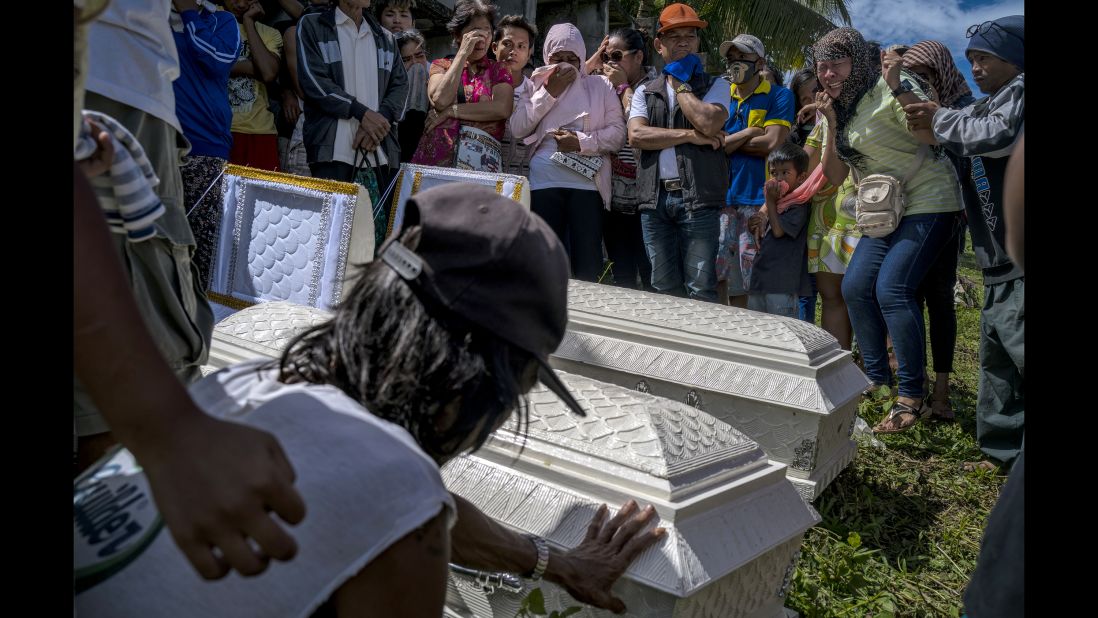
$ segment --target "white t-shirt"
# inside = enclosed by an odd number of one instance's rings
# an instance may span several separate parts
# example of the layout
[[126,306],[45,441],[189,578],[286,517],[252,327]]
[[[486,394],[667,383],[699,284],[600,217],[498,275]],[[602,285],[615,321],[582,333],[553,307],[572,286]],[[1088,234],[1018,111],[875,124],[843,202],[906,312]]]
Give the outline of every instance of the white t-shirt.
[[[373,59],[381,60],[372,29],[365,17],[356,29],[355,22],[337,7],[335,11],[336,30],[342,58],[342,69],[345,91],[375,113],[379,109],[380,101],[378,91],[378,67]],[[360,123],[354,116],[347,119],[338,119],[332,160],[355,165],[355,150],[352,145]],[[368,163],[371,167],[388,164],[384,149],[380,147],[367,155]]]
[[166,122],[182,134],[182,129],[175,112],[175,99],[172,82],[180,76],[180,65],[170,24],[171,0],[112,0],[103,14],[90,24],[87,31],[88,55],[86,90],[136,108]]
[[[306,617],[316,610],[332,593],[393,544],[446,509],[452,526],[456,505],[443,484],[438,468],[403,428],[376,417],[335,387],[309,384],[286,385],[276,381],[277,369],[256,370],[265,361],[249,361],[210,375],[189,388],[197,404],[213,416],[266,430],[277,437],[297,475],[295,486],[305,501],[308,513],[302,523],[289,529],[300,549],[292,562],[275,562],[260,576],[244,578],[234,572],[218,581],[203,581],[173,542],[168,531],[161,529],[147,547],[116,573],[75,596],[80,616],[153,617]],[[94,539],[106,549],[123,530],[115,521],[113,535],[100,525],[90,533],[104,537]],[[102,514],[112,507],[101,502],[94,504],[95,513],[85,513],[83,523],[107,521]],[[149,503],[125,497],[137,509]],[[74,506],[74,519],[82,521]]]
[[[529,176],[531,190],[555,188],[562,188],[597,191],[595,181],[587,178],[563,166],[552,161],[550,157],[557,151],[557,142],[550,135],[543,139],[531,159],[529,167]],[[581,118],[560,128],[575,131],[582,131],[584,123]]]
[[[726,111],[730,109],[731,97],[731,87],[726,78],[716,78],[703,99],[705,103],[721,105]],[[659,163],[661,179],[671,179],[678,178],[679,174],[674,147],[661,150]],[[646,85],[641,85],[634,93],[631,105],[629,119],[638,118],[647,118],[648,111],[645,99]],[[674,90],[670,84],[670,80],[666,80],[667,98],[669,102],[669,116],[673,115],[677,105]]]

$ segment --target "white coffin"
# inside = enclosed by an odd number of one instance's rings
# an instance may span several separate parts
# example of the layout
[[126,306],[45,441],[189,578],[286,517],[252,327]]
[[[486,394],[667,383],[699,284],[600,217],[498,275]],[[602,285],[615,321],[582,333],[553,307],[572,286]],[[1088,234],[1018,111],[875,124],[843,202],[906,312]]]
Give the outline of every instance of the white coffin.
[[364,263],[373,260],[375,241],[371,202],[364,188],[356,184],[302,177],[229,164],[225,172],[222,193],[222,215],[217,248],[212,266],[211,287],[208,294],[218,320],[239,309],[266,301],[283,300],[306,306],[328,308],[335,306],[341,299],[350,264]]
[[550,361],[556,368],[692,404],[726,422],[758,443],[772,461],[788,464],[787,473],[805,499],[811,501],[852,461],[857,446],[851,438],[860,394],[869,381],[829,333],[804,321],[702,302],[572,280],[569,285],[569,319],[566,337]]
[[[615,589],[635,618],[702,617],[784,617],[783,602],[805,531],[820,519],[785,477],[783,466],[769,461],[758,445],[728,425],[691,406],[575,375],[557,372],[589,415],[578,419],[551,392],[540,386],[530,393],[530,430],[524,443],[511,421],[476,454],[451,461],[442,470],[447,487],[476,504],[488,515],[520,531],[539,535],[561,548],[579,545],[593,514],[602,502],[616,507],[631,497],[655,506],[668,537],[637,557]],[[548,612],[581,605],[552,582],[524,582],[521,594],[500,588],[487,595],[471,578],[452,573],[447,605],[451,616],[513,618],[526,592],[541,587]],[[613,616],[586,606],[576,617]]]
[[234,313],[217,323],[214,329],[208,363],[202,370],[204,375],[239,362],[255,358],[278,358],[294,336],[329,319],[332,313],[322,309],[297,305],[283,301],[274,301],[253,306]]
[[427,189],[455,182],[463,182],[490,187],[499,195],[511,198],[529,210],[531,203],[529,183],[527,177],[501,173],[493,173],[404,163],[400,167],[389,207],[389,228],[386,234],[387,238],[402,230],[405,204],[409,198]]

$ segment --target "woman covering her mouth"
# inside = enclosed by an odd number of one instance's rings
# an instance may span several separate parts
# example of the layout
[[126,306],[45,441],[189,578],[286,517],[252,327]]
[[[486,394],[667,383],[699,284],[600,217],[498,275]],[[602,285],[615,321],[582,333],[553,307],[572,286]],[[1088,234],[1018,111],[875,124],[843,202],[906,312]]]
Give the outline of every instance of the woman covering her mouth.
[[458,49],[453,59],[437,59],[431,64],[427,92],[431,107],[426,119],[424,133],[411,163],[444,167],[454,167],[490,172],[502,171],[501,140],[514,105],[512,75],[505,65],[487,56],[488,46],[495,27],[497,8],[481,0],[457,0],[452,18],[447,27]]

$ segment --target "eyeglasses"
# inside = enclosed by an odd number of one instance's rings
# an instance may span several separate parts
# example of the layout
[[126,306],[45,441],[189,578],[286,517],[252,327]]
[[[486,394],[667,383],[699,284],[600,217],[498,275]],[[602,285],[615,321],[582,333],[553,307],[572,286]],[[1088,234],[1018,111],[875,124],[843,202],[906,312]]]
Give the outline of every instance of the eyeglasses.
[[970,26],[966,32],[966,38],[971,38],[978,34],[982,36],[986,35],[993,30],[1013,36],[1024,43],[1024,39],[1020,36],[1007,30],[993,21],[987,21],[980,24]]
[[631,50],[623,52],[619,50],[616,50],[609,53],[602,53],[601,58],[602,62],[621,62],[626,55],[632,54],[639,50]]

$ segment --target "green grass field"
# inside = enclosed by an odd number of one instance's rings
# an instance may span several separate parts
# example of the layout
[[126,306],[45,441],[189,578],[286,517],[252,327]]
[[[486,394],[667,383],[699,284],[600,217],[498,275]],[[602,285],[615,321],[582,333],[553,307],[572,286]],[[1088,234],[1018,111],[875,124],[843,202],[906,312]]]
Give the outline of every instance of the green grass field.
[[[975,405],[977,386],[979,323],[979,304],[974,308],[957,306],[958,336],[951,387],[956,423],[925,421],[906,433],[878,436],[886,448],[878,449],[861,439],[856,459],[814,503],[824,520],[806,534],[799,565],[786,604],[807,617],[856,616],[961,616],[962,594],[975,565],[986,518],[996,501],[1004,478],[985,472],[961,472],[961,463],[982,458],[975,441]],[[968,242],[958,274],[974,283],[982,301],[982,280]],[[872,427],[884,417],[884,403],[862,402],[860,416]]]

